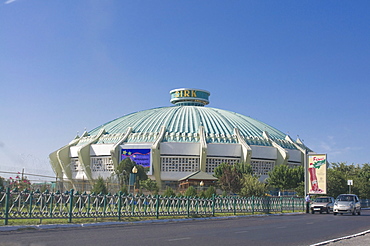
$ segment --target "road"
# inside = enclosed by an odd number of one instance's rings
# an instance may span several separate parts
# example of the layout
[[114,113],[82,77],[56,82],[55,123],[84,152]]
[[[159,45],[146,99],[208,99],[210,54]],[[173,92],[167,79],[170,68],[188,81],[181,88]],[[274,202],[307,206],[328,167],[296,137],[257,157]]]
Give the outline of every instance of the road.
[[128,245],[132,246],[141,245],[159,245],[163,246],[172,245],[180,246],[197,245],[262,245],[287,246],[308,245],[365,231],[370,229],[370,211],[362,210],[362,216],[322,214],[306,214],[275,216],[242,217],[223,219],[191,220],[179,222],[164,222],[129,224],[91,227],[30,230],[0,232],[0,245],[41,245],[45,246],[74,245]]

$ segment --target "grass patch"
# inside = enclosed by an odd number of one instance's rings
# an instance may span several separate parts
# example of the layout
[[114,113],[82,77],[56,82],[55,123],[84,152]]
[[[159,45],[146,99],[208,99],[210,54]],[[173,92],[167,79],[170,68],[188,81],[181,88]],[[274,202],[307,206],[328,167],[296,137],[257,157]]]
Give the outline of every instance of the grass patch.
[[[121,221],[116,217],[109,217],[87,218],[73,218],[71,223],[68,223],[68,218],[56,219],[8,219],[8,226],[18,226],[37,225],[60,224],[86,224],[90,223],[111,222],[131,222],[152,220],[156,220],[160,221],[161,220],[176,219],[199,218],[217,217],[240,216],[256,215],[267,214],[262,212],[257,212],[253,213],[249,212],[244,213],[238,212],[236,214],[232,213],[217,213],[213,216],[210,214],[205,215],[203,214],[190,214],[189,216],[183,215],[173,216],[169,216],[161,215],[158,219],[154,216],[150,217],[121,217]],[[281,214],[294,212],[285,210],[282,212],[271,212],[268,214]],[[34,227],[29,229],[35,229]],[[293,211],[296,212],[301,212],[299,211]]]

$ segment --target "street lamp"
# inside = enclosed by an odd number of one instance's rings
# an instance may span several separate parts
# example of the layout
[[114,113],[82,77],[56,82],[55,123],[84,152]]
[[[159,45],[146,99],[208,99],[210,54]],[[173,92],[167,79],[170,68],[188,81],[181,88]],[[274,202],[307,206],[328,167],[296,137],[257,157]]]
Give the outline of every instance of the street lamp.
[[133,194],[135,194],[135,187],[136,179],[136,175],[138,171],[137,167],[135,165],[132,169],[133,179],[133,185],[134,191],[133,189]]
[[199,185],[200,185],[200,191],[204,190],[203,189],[204,183],[202,180]]

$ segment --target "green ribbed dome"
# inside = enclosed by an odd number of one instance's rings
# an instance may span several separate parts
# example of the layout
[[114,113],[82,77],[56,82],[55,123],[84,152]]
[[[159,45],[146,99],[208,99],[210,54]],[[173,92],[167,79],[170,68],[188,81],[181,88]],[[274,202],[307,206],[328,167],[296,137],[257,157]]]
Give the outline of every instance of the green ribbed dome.
[[97,135],[100,130],[105,129],[105,137],[100,138],[98,143],[116,143],[120,136],[126,132],[129,127],[133,128],[127,142],[153,142],[163,125],[167,131],[162,142],[195,142],[199,141],[199,127],[203,125],[207,143],[238,143],[234,133],[235,128],[239,129],[241,135],[249,145],[270,145],[270,142],[263,137],[263,131],[267,132],[272,139],[284,142],[285,147],[290,148],[296,148],[284,140],[286,134],[262,122],[246,116],[233,112],[216,108],[197,106],[173,106],[171,107],[164,107],[141,111],[124,116],[109,122],[98,127],[88,133],[91,136]]
[[254,145],[271,146],[271,139],[284,148],[296,149],[296,146],[290,141],[286,140],[286,134],[260,121],[234,112],[205,106],[209,103],[208,98],[210,93],[205,90],[183,88],[170,91],[171,96],[171,102],[177,106],[155,108],[132,113],[106,123],[92,130],[79,141],[78,145],[82,145],[101,133],[104,133],[94,142],[97,144],[116,144],[130,128],[130,133],[125,141],[128,143],[153,143],[158,137],[162,129],[166,130],[160,142],[200,142],[200,128],[204,129],[205,142],[210,143],[239,143],[235,132],[237,128],[240,135],[248,145]]

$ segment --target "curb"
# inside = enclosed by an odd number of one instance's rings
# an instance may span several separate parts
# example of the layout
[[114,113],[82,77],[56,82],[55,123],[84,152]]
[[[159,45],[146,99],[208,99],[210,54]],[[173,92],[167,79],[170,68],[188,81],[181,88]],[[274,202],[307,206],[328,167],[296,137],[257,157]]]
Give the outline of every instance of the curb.
[[310,245],[311,246],[319,246],[328,244],[334,242],[341,241],[341,240],[353,238],[358,236],[362,236],[368,233],[370,233],[370,230],[366,230],[366,231],[351,235],[347,236],[334,239],[329,240],[322,242]]

